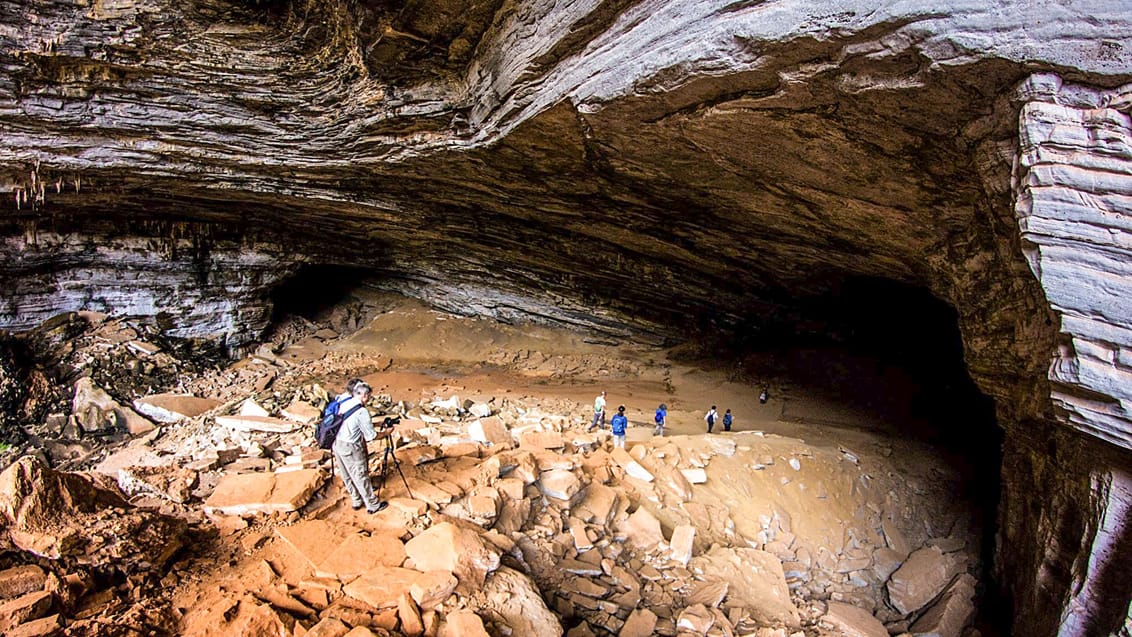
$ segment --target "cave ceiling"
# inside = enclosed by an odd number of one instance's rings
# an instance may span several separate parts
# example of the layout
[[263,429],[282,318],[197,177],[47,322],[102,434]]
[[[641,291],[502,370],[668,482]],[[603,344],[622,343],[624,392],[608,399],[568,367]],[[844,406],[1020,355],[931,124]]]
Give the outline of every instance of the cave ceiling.
[[[847,1],[815,7],[794,2],[530,2],[419,0],[410,2],[157,0],[2,0],[0,6],[0,181],[7,232],[34,245],[42,233],[168,237],[269,246],[282,261],[347,265],[370,269],[419,292],[465,288],[496,296],[489,302],[448,295],[452,303],[527,305],[526,312],[608,327],[629,323],[646,332],[795,321],[797,304],[857,277],[876,277],[927,288],[958,308],[968,344],[979,343],[1001,367],[1032,373],[1049,363],[993,338],[997,330],[1017,331],[1014,318],[995,318],[990,299],[1010,297],[1042,323],[1041,295],[1021,255],[1008,187],[1018,125],[1014,88],[1030,74],[1047,69],[1109,87],[1128,80],[1127,47],[1132,21],[1118,3],[1019,3],[943,10],[918,2],[890,10]],[[1035,328],[1034,339],[1052,339],[1051,331]]]

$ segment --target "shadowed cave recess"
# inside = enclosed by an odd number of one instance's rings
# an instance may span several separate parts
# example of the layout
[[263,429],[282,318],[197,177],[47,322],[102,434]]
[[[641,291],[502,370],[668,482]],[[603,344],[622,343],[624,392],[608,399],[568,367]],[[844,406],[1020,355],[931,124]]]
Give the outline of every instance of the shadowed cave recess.
[[[741,381],[785,391],[812,391],[875,414],[899,436],[923,439],[962,466],[983,539],[983,624],[1012,635],[1129,635],[1132,456],[1132,229],[1132,7],[1126,2],[1007,3],[979,8],[914,2],[880,9],[866,3],[612,1],[587,3],[493,2],[133,1],[0,0],[0,283],[0,324],[20,334],[63,312],[86,311],[137,317],[163,338],[239,357],[253,350],[289,317],[318,315],[366,287],[405,295],[454,314],[580,330],[595,342],[675,346],[687,357],[724,361]],[[50,410],[6,408],[5,436]],[[4,384],[4,403],[21,404],[24,394]],[[18,369],[4,369],[4,380],[26,381]],[[4,363],[19,367],[19,346]]]

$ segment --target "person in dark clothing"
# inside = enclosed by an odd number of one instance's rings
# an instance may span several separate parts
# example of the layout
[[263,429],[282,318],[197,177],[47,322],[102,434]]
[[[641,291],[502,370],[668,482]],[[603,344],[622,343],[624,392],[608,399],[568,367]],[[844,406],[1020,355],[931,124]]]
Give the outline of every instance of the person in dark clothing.
[[712,433],[713,428],[717,418],[718,418],[718,414],[715,405],[712,405],[710,409],[705,416],[705,421],[707,424],[707,433]]
[[733,420],[731,409],[727,409],[724,414],[722,420],[723,427],[725,432],[730,432]]

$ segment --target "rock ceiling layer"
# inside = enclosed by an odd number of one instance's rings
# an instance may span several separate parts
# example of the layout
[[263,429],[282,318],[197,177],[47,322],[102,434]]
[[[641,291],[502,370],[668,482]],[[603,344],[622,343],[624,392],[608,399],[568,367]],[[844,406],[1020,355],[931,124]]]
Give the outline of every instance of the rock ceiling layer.
[[[221,335],[234,345],[253,337],[268,318],[266,292],[303,261],[373,267],[404,289],[466,311],[539,317],[617,330],[629,323],[651,331],[794,321],[796,300],[827,292],[849,277],[877,277],[926,286],[958,308],[973,373],[1016,422],[1048,410],[1048,392],[1018,391],[1018,378],[1043,377],[1053,340],[1041,292],[1022,259],[1007,186],[1017,141],[1017,110],[1011,89],[1036,69],[1112,87],[1128,79],[1132,21],[1127,2],[955,4],[944,11],[915,1],[884,9],[851,2],[817,5],[796,2],[406,3],[83,1],[0,1],[0,189],[7,191],[8,227],[26,242],[8,241],[5,279],[40,283],[13,287],[5,310],[13,327],[78,302],[120,312],[122,300],[140,293],[154,309],[183,295],[183,307],[168,309],[184,335]],[[239,263],[239,253],[277,255],[276,271],[256,255],[251,271],[236,267],[238,286],[219,307],[231,320],[202,320],[191,288],[214,286],[205,296],[224,295],[220,264]],[[140,266],[108,293],[92,292],[87,271],[140,259],[172,263],[153,273]],[[125,234],[159,240],[130,248],[105,237]],[[52,284],[68,294],[42,298]]]

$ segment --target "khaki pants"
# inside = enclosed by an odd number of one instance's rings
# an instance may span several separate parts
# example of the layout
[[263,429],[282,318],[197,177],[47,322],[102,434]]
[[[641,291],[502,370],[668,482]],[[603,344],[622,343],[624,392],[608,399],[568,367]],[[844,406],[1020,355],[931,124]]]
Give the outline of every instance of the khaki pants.
[[377,510],[379,503],[373,491],[368,468],[368,453],[365,445],[346,445],[340,446],[336,443],[333,448],[334,456],[338,466],[340,475],[351,498],[353,507],[357,508],[363,505],[370,511]]

